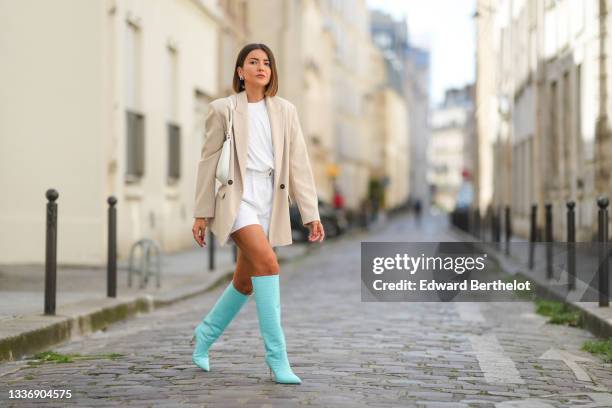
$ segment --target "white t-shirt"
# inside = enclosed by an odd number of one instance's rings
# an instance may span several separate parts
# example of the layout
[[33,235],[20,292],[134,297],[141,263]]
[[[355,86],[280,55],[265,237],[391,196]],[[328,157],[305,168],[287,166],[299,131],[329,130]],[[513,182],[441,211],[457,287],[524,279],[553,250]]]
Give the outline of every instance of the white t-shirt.
[[264,171],[274,168],[274,155],[271,128],[264,98],[260,102],[248,103],[249,134],[248,155],[246,168],[255,170]]

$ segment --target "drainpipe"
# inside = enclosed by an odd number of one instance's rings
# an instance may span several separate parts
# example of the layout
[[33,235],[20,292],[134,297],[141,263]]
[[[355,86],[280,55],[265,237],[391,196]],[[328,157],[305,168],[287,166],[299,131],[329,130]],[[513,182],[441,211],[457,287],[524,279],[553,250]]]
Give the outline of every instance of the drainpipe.
[[608,168],[606,148],[609,143],[610,135],[608,127],[607,106],[607,80],[606,57],[607,16],[607,0],[599,0],[599,80],[599,98],[598,115],[596,124],[595,147],[596,178],[595,183],[597,195],[603,193],[607,190],[610,173]]

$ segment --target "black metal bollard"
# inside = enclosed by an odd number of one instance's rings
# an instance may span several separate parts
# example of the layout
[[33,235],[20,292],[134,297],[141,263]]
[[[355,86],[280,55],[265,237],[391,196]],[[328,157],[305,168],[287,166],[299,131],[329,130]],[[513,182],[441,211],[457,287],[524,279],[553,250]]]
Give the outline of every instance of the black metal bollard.
[[496,227],[497,235],[497,239],[498,243],[501,243],[502,239],[502,207],[500,207],[497,212],[497,229]]
[[511,213],[510,206],[506,206],[505,211],[505,228],[506,250],[506,254],[510,255],[510,243],[512,234]]
[[480,223],[481,225],[480,218],[480,212],[478,208],[476,208],[474,214],[474,234],[476,238],[480,239]]
[[55,315],[56,303],[57,262],[57,219],[58,209],[56,201],[59,196],[58,192],[54,189],[50,189],[46,191],[46,197],[48,201],[46,208],[46,245],[45,268],[45,288],[44,315]]
[[116,197],[111,196],[106,200],[109,205],[108,212],[108,237],[107,260],[107,297],[111,297],[116,298],[117,292],[117,234],[116,206],[117,201]]
[[529,252],[529,256],[528,263],[529,269],[533,269],[534,261],[535,243],[537,239],[537,204],[533,204],[531,208],[530,231]]
[[568,245],[567,252],[567,263],[568,277],[567,288],[570,291],[575,289],[576,275],[575,277],[576,259],[575,234],[575,202],[571,201],[566,203],[567,209],[567,241]]
[[604,197],[600,197],[597,201],[599,207],[598,220],[599,259],[598,278],[599,288],[599,306],[609,307],[609,281],[608,242],[608,212],[607,208],[609,204],[608,198]]
[[208,245],[209,249],[209,271],[213,271],[215,268],[215,241],[214,236],[212,232],[209,227],[209,241]]
[[491,242],[494,242],[495,240],[496,234],[495,229],[496,225],[495,218],[495,212],[494,208],[491,208],[490,211],[490,216],[489,218],[491,234]]
[[495,210],[492,208],[491,210],[489,224],[490,222],[490,229],[491,237],[490,241],[494,244],[495,243],[496,233],[496,223]]
[[495,238],[494,238],[496,245],[497,250],[501,250],[501,208],[499,208],[495,213],[494,219],[495,227],[494,229],[495,233]]
[[553,230],[552,221],[552,204],[548,202],[545,206],[545,221],[546,261],[546,278],[550,280],[553,276],[552,259]]
[[234,245],[232,246],[233,256],[234,263],[238,262],[237,261],[237,247],[238,246]]

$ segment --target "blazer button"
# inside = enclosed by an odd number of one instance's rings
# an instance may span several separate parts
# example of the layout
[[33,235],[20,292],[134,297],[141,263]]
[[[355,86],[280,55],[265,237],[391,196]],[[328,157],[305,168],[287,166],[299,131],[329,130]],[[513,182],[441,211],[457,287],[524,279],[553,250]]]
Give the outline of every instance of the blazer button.
[[229,179],[231,180],[228,180],[228,185],[232,185],[233,184],[233,180]]
[[284,184],[280,184],[280,188],[283,189],[285,188],[285,185]]

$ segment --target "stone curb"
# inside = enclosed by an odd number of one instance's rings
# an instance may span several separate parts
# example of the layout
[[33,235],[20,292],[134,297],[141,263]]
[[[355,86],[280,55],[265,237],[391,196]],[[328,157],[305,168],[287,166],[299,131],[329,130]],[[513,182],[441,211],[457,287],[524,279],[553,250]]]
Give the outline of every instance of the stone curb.
[[154,295],[147,294],[129,298],[108,298],[96,300],[92,302],[78,302],[62,307],[59,314],[52,316],[39,315],[25,316],[20,323],[25,319],[29,327],[26,331],[15,335],[0,338],[0,361],[16,360],[28,355],[35,353],[76,337],[103,329],[114,323],[127,319],[141,313],[145,313],[197,296],[214,289],[221,284],[229,280],[233,274],[233,269],[216,271],[214,276],[208,284],[194,285],[187,285]]
[[[553,299],[561,302],[567,305],[571,310],[576,311],[580,314],[580,318],[583,323],[583,327],[598,337],[608,338],[612,337],[612,312],[607,311],[611,318],[607,318],[596,302],[573,302],[566,299],[562,296],[546,286],[545,282],[540,281],[522,271],[523,267],[518,267],[511,261],[507,260],[504,254],[492,248],[486,248],[486,252],[491,255],[504,271],[509,274],[533,281],[535,288],[535,293],[540,297],[547,299]],[[474,237],[461,230],[451,224],[452,232],[464,238],[464,242],[473,242],[480,249],[485,250],[480,241],[472,241]]]

